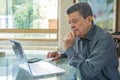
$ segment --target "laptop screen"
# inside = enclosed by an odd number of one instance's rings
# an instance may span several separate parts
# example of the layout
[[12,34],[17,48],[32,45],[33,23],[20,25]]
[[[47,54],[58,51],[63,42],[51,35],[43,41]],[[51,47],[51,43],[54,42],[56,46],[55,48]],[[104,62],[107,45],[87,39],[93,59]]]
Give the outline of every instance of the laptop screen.
[[24,52],[23,51],[20,43],[16,41],[10,40],[11,43],[12,41],[13,45],[12,46],[15,53],[17,59],[20,60],[26,58],[24,56]]
[[9,41],[13,43],[12,46],[15,53],[17,59],[19,63],[19,66],[23,68],[29,72],[30,74],[31,72],[29,65],[27,61],[26,55],[25,55],[21,45],[20,43],[14,40],[11,40]]

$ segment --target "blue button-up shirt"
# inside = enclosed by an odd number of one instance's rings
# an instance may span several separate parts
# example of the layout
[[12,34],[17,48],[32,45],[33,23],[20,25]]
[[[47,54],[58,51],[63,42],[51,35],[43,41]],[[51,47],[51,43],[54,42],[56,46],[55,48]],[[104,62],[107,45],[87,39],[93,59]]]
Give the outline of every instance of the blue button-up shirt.
[[61,55],[63,56],[67,56],[69,60],[69,64],[74,67],[78,69],[80,73],[81,79],[82,80],[120,80],[120,75],[118,69],[118,64],[119,64],[118,62],[116,50],[116,46],[114,40],[110,34],[104,30],[97,26],[93,24],[92,27],[88,33],[85,37],[86,38],[82,39],[83,44],[83,48],[82,52],[78,50],[81,48],[79,47],[78,46],[79,42],[77,42],[81,39],[77,38],[75,39],[75,43],[73,47],[67,49],[65,54]]

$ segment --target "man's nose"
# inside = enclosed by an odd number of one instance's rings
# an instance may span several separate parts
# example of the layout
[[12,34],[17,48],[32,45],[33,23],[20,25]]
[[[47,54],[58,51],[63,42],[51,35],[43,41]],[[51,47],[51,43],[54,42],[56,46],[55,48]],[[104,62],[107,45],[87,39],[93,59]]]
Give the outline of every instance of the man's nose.
[[75,27],[76,26],[71,24],[70,27],[71,25],[71,29],[74,29]]

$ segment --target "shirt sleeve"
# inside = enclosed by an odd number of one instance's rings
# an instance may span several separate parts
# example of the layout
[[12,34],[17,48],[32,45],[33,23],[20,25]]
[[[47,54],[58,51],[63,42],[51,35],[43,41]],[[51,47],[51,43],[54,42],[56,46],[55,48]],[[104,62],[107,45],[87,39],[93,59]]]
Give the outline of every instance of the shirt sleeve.
[[[103,38],[95,41],[95,43],[94,47],[90,53],[89,54],[87,58],[83,58],[80,54],[76,53],[76,51],[72,48],[68,48],[66,51],[66,55],[68,56],[69,62],[70,65],[73,66],[79,70],[81,75],[84,77],[86,77],[86,79],[92,79],[101,72],[103,68],[110,63],[111,60],[117,68],[117,63],[113,57],[115,57],[116,52],[116,48],[114,44],[114,41],[109,37],[107,38]],[[111,64],[110,66],[112,66]]]
[[62,53],[61,56],[61,58],[67,58],[67,57],[66,53]]

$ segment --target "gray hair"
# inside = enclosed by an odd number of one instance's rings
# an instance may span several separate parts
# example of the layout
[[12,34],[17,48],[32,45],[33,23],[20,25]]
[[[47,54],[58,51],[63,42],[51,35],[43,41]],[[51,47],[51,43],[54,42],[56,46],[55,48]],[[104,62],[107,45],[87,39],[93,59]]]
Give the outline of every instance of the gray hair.
[[80,14],[84,19],[89,16],[92,16],[92,10],[90,6],[87,2],[79,2],[81,3],[76,3],[67,9],[66,14],[67,12],[67,15],[71,14],[73,12],[78,11]]

